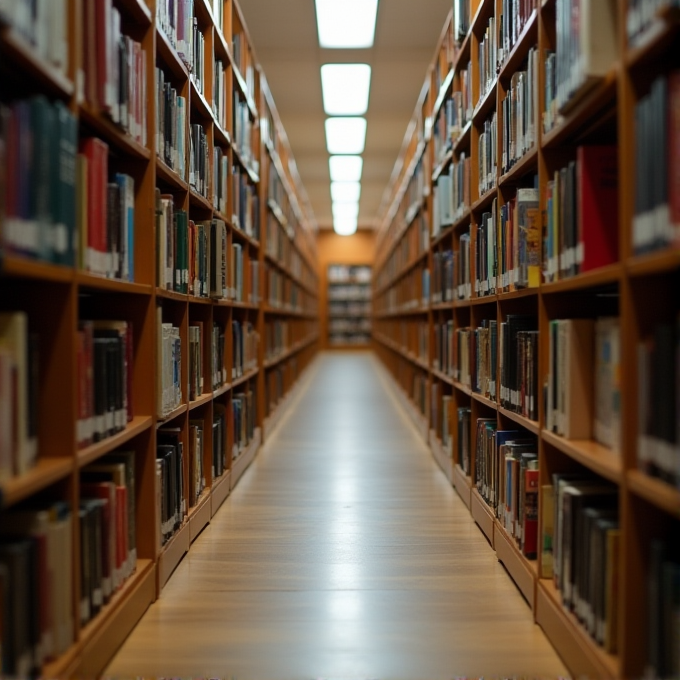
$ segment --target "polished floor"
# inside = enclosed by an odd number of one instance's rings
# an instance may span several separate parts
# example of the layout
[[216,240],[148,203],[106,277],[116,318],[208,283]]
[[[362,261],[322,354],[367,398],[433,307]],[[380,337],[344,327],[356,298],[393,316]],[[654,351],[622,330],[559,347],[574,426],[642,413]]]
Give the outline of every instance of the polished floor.
[[376,358],[367,353],[321,354],[304,379],[306,383],[286,416],[208,527],[199,536],[169,582],[106,670],[108,676],[213,677],[247,679],[376,678],[442,679],[460,676],[528,676],[557,677],[567,672],[540,629],[533,622],[529,608],[395,400]]

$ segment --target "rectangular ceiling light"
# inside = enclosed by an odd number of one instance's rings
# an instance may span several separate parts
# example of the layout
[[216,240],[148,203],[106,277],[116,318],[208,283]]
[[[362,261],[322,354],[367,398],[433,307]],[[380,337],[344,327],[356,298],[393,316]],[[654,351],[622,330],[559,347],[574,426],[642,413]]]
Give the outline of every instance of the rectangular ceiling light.
[[321,66],[321,78],[324,110],[327,115],[334,116],[353,116],[365,114],[368,108],[371,68],[368,64],[355,63],[357,64],[325,64]]
[[373,46],[376,24],[378,0],[315,0],[319,43],[321,48],[369,48]]
[[361,178],[362,172],[363,160],[361,156],[331,156],[329,159],[329,165],[330,177],[332,182],[347,182],[354,181],[358,182]]
[[332,201],[340,203],[345,202],[357,202],[360,197],[361,186],[360,182],[331,182],[331,195]]
[[325,124],[327,144],[327,149],[330,154],[359,154],[363,152],[365,143],[366,129],[366,119],[359,117],[336,117],[326,119]]
[[357,218],[335,218],[333,224],[334,231],[339,235],[347,236],[355,233],[357,229]]
[[335,202],[332,205],[332,211],[334,219],[342,219],[349,218],[358,219],[359,207],[358,202],[345,202],[341,203]]

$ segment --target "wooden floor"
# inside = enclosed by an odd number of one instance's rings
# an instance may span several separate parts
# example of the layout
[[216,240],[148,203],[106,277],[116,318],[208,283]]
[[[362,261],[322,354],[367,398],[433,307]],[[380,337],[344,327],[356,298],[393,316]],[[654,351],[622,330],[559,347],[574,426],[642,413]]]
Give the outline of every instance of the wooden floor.
[[286,678],[450,678],[457,676],[566,675],[566,670],[530,614],[530,610],[460,500],[397,405],[376,358],[368,353],[322,354],[308,374],[308,384],[215,518],[198,538],[163,591],[107,669],[107,676],[228,677],[260,680]]

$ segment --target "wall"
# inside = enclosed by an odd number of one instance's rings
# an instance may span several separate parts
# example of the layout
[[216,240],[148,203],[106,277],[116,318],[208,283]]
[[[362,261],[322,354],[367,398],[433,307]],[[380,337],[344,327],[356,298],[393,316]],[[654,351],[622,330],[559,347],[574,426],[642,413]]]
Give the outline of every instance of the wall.
[[328,350],[327,331],[328,316],[327,311],[327,268],[329,264],[364,264],[373,265],[375,258],[375,234],[371,231],[359,231],[351,236],[340,236],[329,230],[319,230],[317,238],[320,291],[319,296],[320,313],[319,314],[321,339],[320,347]]

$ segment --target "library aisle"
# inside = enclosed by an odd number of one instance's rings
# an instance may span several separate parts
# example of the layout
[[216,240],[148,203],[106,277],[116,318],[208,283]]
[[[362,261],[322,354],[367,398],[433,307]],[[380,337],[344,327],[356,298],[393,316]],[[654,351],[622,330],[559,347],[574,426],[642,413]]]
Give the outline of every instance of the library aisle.
[[310,369],[298,397],[239,484],[178,567],[174,575],[104,673],[108,676],[126,677],[143,676],[266,678],[449,678],[462,675],[495,676],[521,674],[548,677],[566,675],[565,668],[538,626],[533,623],[532,613],[483,536],[391,394],[378,360],[370,353],[321,353]]

